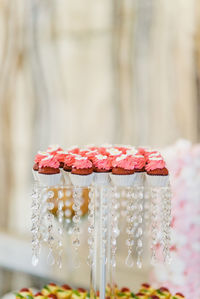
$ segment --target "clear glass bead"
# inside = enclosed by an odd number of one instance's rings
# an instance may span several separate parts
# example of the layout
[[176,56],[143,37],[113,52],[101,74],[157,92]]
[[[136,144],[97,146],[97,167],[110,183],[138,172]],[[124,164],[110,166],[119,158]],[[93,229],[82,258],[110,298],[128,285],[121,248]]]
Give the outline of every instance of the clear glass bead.
[[72,214],[71,210],[67,209],[65,211],[65,215],[66,217],[70,217]]
[[54,197],[54,192],[52,191],[48,191],[48,198],[50,198],[50,199]]

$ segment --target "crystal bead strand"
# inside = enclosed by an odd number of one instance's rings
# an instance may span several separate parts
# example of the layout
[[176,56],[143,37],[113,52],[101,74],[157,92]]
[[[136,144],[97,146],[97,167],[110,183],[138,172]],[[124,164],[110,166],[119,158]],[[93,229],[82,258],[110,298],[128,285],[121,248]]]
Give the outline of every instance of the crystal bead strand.
[[73,208],[74,212],[73,221],[72,238],[72,243],[75,250],[75,266],[77,269],[80,265],[78,258],[78,251],[80,244],[80,218],[82,211],[81,213],[82,197],[82,188],[78,187],[74,187],[73,192],[73,202],[74,200]]
[[101,186],[99,192],[100,192],[99,201],[100,216],[99,217],[100,219],[99,224],[100,244],[100,299],[105,299],[106,277],[106,265],[107,261],[106,256],[106,251],[107,235],[107,231],[108,211],[109,191],[109,187]]
[[159,233],[160,229],[159,222],[159,188],[154,187],[152,188],[151,189],[151,261],[153,265],[156,261],[156,249],[159,242]]
[[140,268],[142,267],[142,262],[143,244],[143,219],[144,201],[144,188],[143,186],[139,186],[135,188],[136,212],[137,214],[136,219],[137,219],[135,228],[136,244],[136,255],[137,261],[136,263],[139,269]]
[[33,266],[36,266],[37,265],[39,260],[40,246],[40,207],[41,209],[40,200],[40,190],[38,185],[36,181],[33,186],[32,199],[31,207],[32,211],[32,217],[31,215],[32,225],[31,229],[32,235],[32,262]]
[[120,197],[120,192],[118,192],[117,188],[113,186],[112,193],[112,200],[109,201],[109,205],[110,205],[109,209],[110,219],[110,241],[108,238],[108,242],[110,242],[109,250],[111,251],[109,252],[110,258],[110,263],[109,268],[110,273],[108,273],[110,277],[109,276],[109,280],[111,288],[111,299],[114,295],[115,276],[116,262],[117,240],[117,236],[118,237],[120,233],[118,225],[119,225],[119,217]]
[[149,231],[151,215],[150,211],[151,211],[150,193],[150,190],[149,189],[144,187],[144,224],[145,228],[144,231],[145,235],[149,235]]
[[45,214],[45,218],[47,223],[47,233],[45,239],[47,242],[49,250],[49,252],[47,257],[47,261],[49,265],[54,265],[55,263],[55,258],[53,253],[54,239],[53,228],[53,224],[54,216],[51,211],[53,207],[54,204],[50,201],[54,198],[55,194],[53,190],[47,190],[47,192],[45,187],[43,194],[44,201],[44,203],[46,199],[46,205],[44,205],[43,214]]
[[111,264],[113,268],[116,268],[116,259],[117,241],[117,237],[118,237],[120,233],[118,225],[119,213],[118,211],[120,206],[119,200],[120,198],[120,194],[114,187],[113,194],[111,204]]
[[163,251],[164,262],[169,263],[171,262],[170,250],[170,246],[171,236],[170,237],[171,229],[171,192],[170,185],[169,187],[165,187],[161,189],[162,199],[162,211],[161,216],[162,214],[161,227],[162,241]]
[[65,193],[67,200],[66,198],[64,205],[65,203],[65,228],[68,233],[69,233],[69,230],[71,226],[71,220],[72,212],[70,208],[72,204],[72,202],[70,198],[71,198],[72,194],[72,187],[67,187],[65,191]]
[[96,201],[95,195],[97,195],[97,193],[95,187],[91,187],[89,192],[89,196],[90,200],[88,207],[88,233],[89,235],[88,240],[89,252],[88,259],[88,263],[90,267],[90,298],[93,299],[95,298],[96,290],[96,274],[97,267],[96,269],[97,247],[97,238],[96,223],[97,219],[96,218],[97,214],[96,209],[97,208],[95,203]]
[[95,218],[94,220],[95,210],[95,203],[94,192],[94,188],[92,187],[89,192],[90,201],[88,207],[88,225],[89,223],[88,230],[89,235],[88,240],[89,251],[88,260],[88,264],[91,266],[93,262],[94,248],[94,228],[95,230],[94,224]]
[[127,208],[126,210],[127,206],[126,190],[125,188],[121,188],[119,187],[115,190],[118,190],[119,194],[120,209],[119,210],[120,215],[119,220],[120,232],[122,233],[126,233],[126,224]]
[[125,262],[128,267],[132,267],[134,263],[132,255],[133,248],[134,242],[134,232],[135,230],[134,225],[136,225],[135,217],[134,212],[135,207],[134,198],[134,194],[133,189],[131,190],[130,186],[127,190],[126,197],[128,201],[127,206],[127,216],[126,214],[127,220],[127,227],[126,231],[127,233],[127,237],[126,244],[128,248],[128,254],[126,259]]
[[62,262],[63,244],[63,232],[64,226],[63,228],[64,216],[64,210],[63,212],[64,204],[64,193],[63,186],[60,186],[58,190],[58,199],[57,197],[58,205],[57,215],[58,219],[58,241],[57,245],[58,255],[57,266],[58,264],[59,268],[62,268]]

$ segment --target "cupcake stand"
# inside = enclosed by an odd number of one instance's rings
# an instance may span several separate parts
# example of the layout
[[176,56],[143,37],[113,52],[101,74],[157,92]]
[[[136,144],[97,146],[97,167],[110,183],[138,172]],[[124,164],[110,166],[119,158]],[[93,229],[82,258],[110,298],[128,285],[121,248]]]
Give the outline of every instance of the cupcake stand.
[[[87,260],[90,266],[90,298],[95,298],[98,289],[100,299],[106,298],[106,287],[109,283],[113,299],[115,296],[114,291],[116,262],[117,240],[120,233],[119,218],[123,209],[126,225],[125,233],[127,234],[126,242],[127,252],[127,256],[125,263],[130,267],[142,268],[143,242],[143,238],[145,234],[149,235],[149,250],[151,250],[151,259],[152,263],[161,258],[166,262],[170,262],[170,234],[171,212],[171,195],[168,176],[149,176],[145,172],[128,175],[113,175],[109,173],[93,173],[89,175],[75,175],[62,170],[61,173],[53,175],[45,175],[34,172],[34,186],[32,196],[32,248],[33,252],[32,259],[32,265],[38,265],[41,243],[46,241],[49,250],[48,259],[48,263],[52,265],[56,263],[58,267],[62,267],[63,237],[65,227],[72,229],[72,241],[76,259],[76,267],[79,267],[78,253],[80,248],[81,221],[83,198],[83,192],[87,189],[89,194],[88,215],[88,240],[89,254]],[[67,209],[70,205],[67,197],[70,193],[73,197],[73,203],[72,210]],[[134,264],[133,255],[137,258]],[[53,212],[56,204],[57,208],[56,212]],[[72,218],[68,217],[72,212]],[[55,225],[54,217],[57,220]],[[57,254],[55,258],[55,250]]]

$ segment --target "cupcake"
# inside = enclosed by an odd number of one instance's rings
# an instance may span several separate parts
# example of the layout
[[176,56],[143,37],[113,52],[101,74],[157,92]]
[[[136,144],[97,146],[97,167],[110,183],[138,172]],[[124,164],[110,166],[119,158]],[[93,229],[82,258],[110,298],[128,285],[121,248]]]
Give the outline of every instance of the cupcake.
[[157,150],[149,149],[145,149],[144,154],[144,155],[146,159],[151,155],[159,155],[157,154],[161,155],[160,154]]
[[120,156],[115,158],[112,162],[112,174],[110,175],[113,183],[119,186],[132,186],[135,179],[135,172],[134,167],[135,169],[135,162],[133,156],[129,155],[125,155],[123,154]]
[[68,153],[65,157],[63,169],[62,173],[63,173],[64,180],[66,185],[69,185],[70,183],[69,172],[71,172],[73,163],[74,163],[76,155],[77,157],[78,155],[72,153]]
[[161,152],[155,151],[153,152],[152,152],[147,155],[146,156],[146,161],[148,164],[149,160],[151,160],[152,157],[158,157],[163,159],[162,155],[159,153]]
[[37,155],[35,156],[33,168],[33,175],[35,180],[37,180],[38,176],[37,177],[37,173],[39,169],[39,162],[44,158],[50,155],[49,154],[48,152],[44,152],[38,151]]
[[126,152],[127,155],[134,155],[139,154],[137,149],[134,147],[130,148],[132,149],[127,149]]
[[39,162],[45,157],[49,155],[49,154],[48,152],[44,152],[38,151],[37,155],[35,156],[33,168],[34,171],[38,171],[39,169]]
[[111,157],[115,158],[122,155],[122,151],[119,150],[115,148],[107,148],[106,150],[106,154]]
[[63,169],[64,170],[67,172],[71,172],[73,163],[74,163],[75,159],[76,156],[80,156],[79,155],[71,153],[68,153],[65,157]]
[[114,146],[114,150],[115,149],[119,150],[122,154],[126,154],[127,151],[131,149],[130,147],[122,146]]
[[97,149],[99,154],[103,155],[107,155],[108,156],[109,155],[107,151],[107,148],[103,146],[102,146]]
[[92,161],[92,160],[95,156],[99,154],[99,151],[96,149],[92,150],[89,150],[85,155],[86,157]]
[[47,150],[47,152],[51,155],[55,155],[58,153],[56,152],[63,151],[63,149],[58,145],[50,145]]
[[64,151],[57,151],[57,154],[56,152],[55,156],[59,163],[60,163],[59,168],[63,168],[64,166],[65,159],[68,153]]
[[144,156],[139,154],[135,154],[137,155],[133,155],[135,166],[134,170],[135,172],[135,182],[133,182],[139,186],[142,186],[144,184],[145,176],[145,170],[146,160]]
[[60,183],[61,175],[59,167],[60,165],[59,161],[58,161],[54,155],[49,155],[41,160],[39,164],[39,168],[38,175],[39,180],[42,185],[51,186],[56,185]]
[[70,147],[67,151],[68,153],[79,154],[79,153],[80,150],[78,146],[74,146]]
[[85,155],[91,151],[88,149],[80,149],[79,151],[79,155],[85,157],[83,156],[87,156]]
[[75,156],[75,159],[72,166],[72,170],[70,174],[70,177],[73,185],[80,186],[88,186],[92,183],[93,173],[93,167],[92,163],[87,157]]
[[135,163],[135,167],[134,169],[136,173],[146,172],[145,171],[146,160],[144,156],[139,154],[136,154],[134,155],[133,156]]
[[105,155],[97,154],[99,155],[94,156],[92,160],[93,163],[94,179],[95,184],[99,184],[104,185],[108,184],[110,179],[109,174],[110,171],[111,173],[112,165],[111,158]]
[[162,157],[158,157],[154,156],[148,158],[148,162],[145,167],[147,174],[147,180],[150,185],[154,187],[158,186],[162,187],[167,186],[167,185],[169,182],[169,175],[167,167],[166,169],[166,164],[163,158]]

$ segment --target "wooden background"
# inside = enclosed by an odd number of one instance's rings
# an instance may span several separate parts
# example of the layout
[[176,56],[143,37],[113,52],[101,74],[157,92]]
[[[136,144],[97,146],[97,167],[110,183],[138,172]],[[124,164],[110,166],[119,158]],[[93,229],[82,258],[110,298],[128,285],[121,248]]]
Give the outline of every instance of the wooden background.
[[[31,166],[34,153],[52,143],[59,143],[65,146],[76,144],[99,143],[118,143],[163,146],[170,144],[181,137],[197,142],[200,138],[200,122],[199,118],[200,104],[200,6],[199,0],[21,0],[0,0],[0,171],[0,228],[16,234],[28,234],[30,209],[28,196],[31,186]],[[4,271],[0,273],[0,286],[10,285],[13,276]]]

